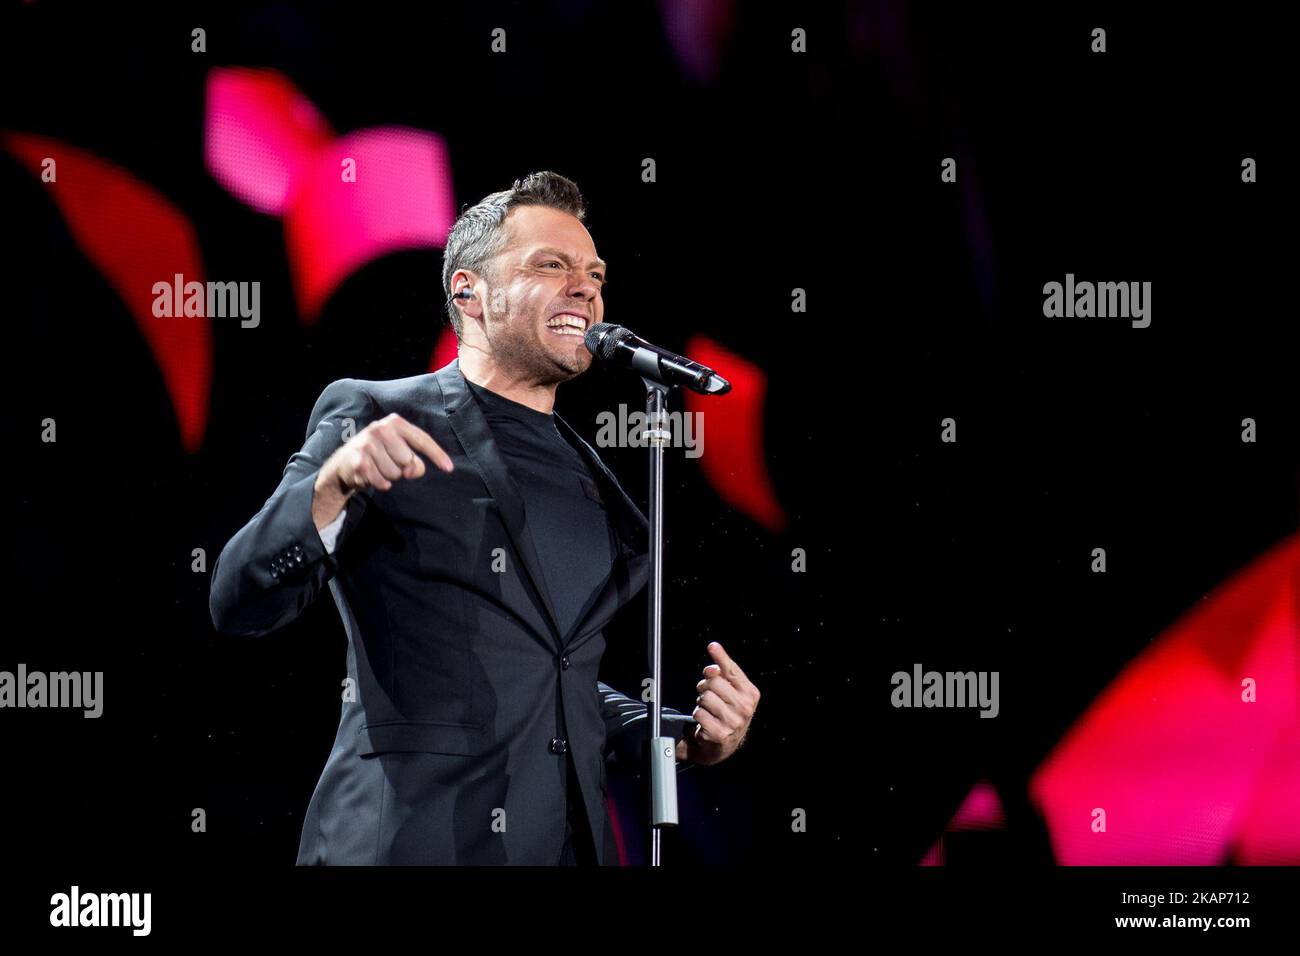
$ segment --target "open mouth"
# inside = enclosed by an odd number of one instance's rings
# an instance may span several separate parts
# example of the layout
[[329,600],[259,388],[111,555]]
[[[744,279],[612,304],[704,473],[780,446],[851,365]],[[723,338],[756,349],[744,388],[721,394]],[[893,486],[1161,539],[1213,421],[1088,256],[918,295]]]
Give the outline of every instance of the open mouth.
[[587,324],[585,318],[575,314],[563,313],[551,317],[547,321],[547,327],[550,332],[558,335],[582,337],[585,333]]

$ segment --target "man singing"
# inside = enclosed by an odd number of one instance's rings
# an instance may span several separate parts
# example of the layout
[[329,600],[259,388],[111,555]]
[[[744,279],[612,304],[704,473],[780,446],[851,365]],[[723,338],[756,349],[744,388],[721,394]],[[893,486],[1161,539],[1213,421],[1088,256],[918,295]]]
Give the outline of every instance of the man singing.
[[[590,367],[583,332],[603,319],[604,265],[585,226],[583,198],[572,180],[543,171],[489,196],[460,216],[447,239],[442,280],[460,357],[435,373],[388,381],[338,380],[326,387],[311,413],[305,446],[290,458],[280,485],[258,514],[227,543],[213,568],[210,611],[219,632],[264,635],[295,619],[328,583],[348,637],[347,672],[337,738],[306,812],[297,863],[305,864],[617,865],[606,799],[606,749],[618,760],[643,761],[647,736],[646,706],[597,682],[606,622],[647,582],[648,522],[589,445],[553,412],[556,387]],[[663,708],[663,733],[676,738],[679,767],[717,763],[733,754],[748,730],[760,693],[716,641],[691,716]]]

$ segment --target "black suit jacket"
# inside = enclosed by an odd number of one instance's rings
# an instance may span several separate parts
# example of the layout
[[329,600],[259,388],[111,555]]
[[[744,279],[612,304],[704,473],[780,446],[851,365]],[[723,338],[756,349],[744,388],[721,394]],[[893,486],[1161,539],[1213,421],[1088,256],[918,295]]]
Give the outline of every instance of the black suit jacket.
[[[557,427],[588,461],[616,533],[619,551],[610,576],[567,635],[558,629],[519,491],[508,473],[482,413],[455,360],[437,372],[391,381],[338,380],[324,389],[311,415],[304,447],[290,458],[279,486],[260,511],[228,542],[213,567],[210,607],[216,629],[229,634],[262,636],[292,621],[329,585],[349,639],[346,669],[353,693],[345,692],[336,740],[306,813],[298,864],[557,864],[565,837],[566,756],[572,756],[596,852],[604,865],[618,863],[606,803],[606,750],[618,760],[641,760],[648,732],[645,706],[597,682],[606,622],[645,585],[648,574],[648,524],[594,451],[557,415]],[[450,476],[427,461],[424,477],[352,495],[333,553],[328,555],[310,513],[319,466],[352,434],[393,411],[426,431],[454,460]],[[696,722],[664,707],[663,733],[679,741]]]

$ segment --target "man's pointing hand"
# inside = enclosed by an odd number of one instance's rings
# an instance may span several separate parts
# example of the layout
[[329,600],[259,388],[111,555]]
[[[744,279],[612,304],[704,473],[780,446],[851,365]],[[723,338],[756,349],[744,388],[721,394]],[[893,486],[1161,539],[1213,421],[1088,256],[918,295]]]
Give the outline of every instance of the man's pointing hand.
[[381,491],[390,490],[396,480],[422,478],[426,470],[421,453],[444,472],[450,473],[454,467],[450,456],[423,430],[393,413],[368,425],[332,454],[320,468],[314,487],[312,511],[314,524],[319,531],[336,518],[352,494],[369,486]]

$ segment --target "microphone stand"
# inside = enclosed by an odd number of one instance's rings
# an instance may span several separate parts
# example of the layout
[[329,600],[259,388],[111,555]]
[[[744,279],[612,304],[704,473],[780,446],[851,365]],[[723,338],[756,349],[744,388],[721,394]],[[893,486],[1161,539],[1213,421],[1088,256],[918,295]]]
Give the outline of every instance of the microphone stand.
[[649,492],[649,522],[650,532],[648,610],[648,650],[652,673],[652,697],[649,703],[649,770],[651,793],[651,866],[661,866],[661,829],[678,825],[675,739],[661,733],[662,641],[663,476],[664,451],[670,439],[665,410],[668,396],[674,388],[642,376],[646,387],[647,429],[644,434],[650,451]]

